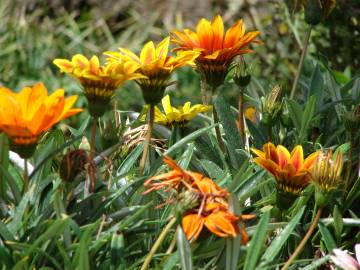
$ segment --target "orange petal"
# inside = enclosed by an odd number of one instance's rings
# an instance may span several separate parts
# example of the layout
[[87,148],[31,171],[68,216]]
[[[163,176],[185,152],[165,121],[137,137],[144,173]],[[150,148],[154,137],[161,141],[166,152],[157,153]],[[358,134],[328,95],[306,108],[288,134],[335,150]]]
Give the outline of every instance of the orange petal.
[[262,151],[255,148],[251,148],[250,150],[259,157],[266,159],[265,158],[265,153]]
[[291,155],[290,162],[292,163],[296,171],[299,171],[303,166],[304,160],[303,153],[303,149],[301,145],[298,145],[292,150]]
[[220,15],[216,15],[212,21],[211,26],[212,26],[213,34],[213,44],[212,51],[216,51],[217,50],[222,49],[223,45],[224,33],[224,25],[222,19]]
[[278,164],[278,156],[275,145],[273,143],[269,142],[264,145],[263,148],[265,154],[265,158],[271,160],[277,164]]
[[213,213],[206,217],[204,225],[212,232],[217,235],[221,237],[236,236],[236,228],[235,228],[233,223],[237,220],[237,217],[227,212],[223,211],[219,211],[214,213]]
[[191,214],[184,216],[182,219],[182,226],[185,234],[188,240],[196,240],[200,233],[203,227],[205,220],[206,219],[202,216],[197,214]]
[[239,20],[231,27],[226,31],[223,47],[224,48],[229,48],[235,46],[238,40],[244,35],[245,31],[245,26],[242,20]]
[[211,25],[211,23],[207,20],[203,18],[203,19],[200,20],[196,28],[196,31],[199,39],[200,47],[209,50],[207,51],[212,51],[213,39],[213,33]]
[[308,156],[305,160],[303,166],[304,169],[310,169],[316,161],[318,156],[321,152],[322,151],[317,151],[313,153]]
[[278,171],[279,173],[279,168],[277,164],[270,160],[261,158],[262,157],[256,157],[255,159],[254,157],[254,162],[255,162],[262,167],[272,174],[275,178],[278,178],[279,176]]
[[290,158],[291,156],[289,152],[284,146],[280,145],[278,145],[276,149],[278,156],[278,163],[280,168],[284,168],[290,161]]

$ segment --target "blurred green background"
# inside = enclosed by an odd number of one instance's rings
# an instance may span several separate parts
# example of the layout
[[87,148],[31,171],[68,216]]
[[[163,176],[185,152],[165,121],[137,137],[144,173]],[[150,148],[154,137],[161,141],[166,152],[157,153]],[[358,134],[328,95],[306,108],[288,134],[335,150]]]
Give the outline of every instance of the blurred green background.
[[[94,54],[101,55],[103,51],[116,49],[121,46],[138,52],[146,41],[151,40],[159,41],[172,30],[187,27],[194,28],[198,20],[203,17],[211,19],[214,14],[221,14],[227,27],[240,18],[244,18],[248,30],[260,29],[263,45],[256,46],[256,53],[246,56],[247,62],[251,65],[253,74],[252,88],[261,94],[269,91],[269,87],[279,83],[287,93],[290,89],[301,51],[303,37],[307,26],[304,21],[302,11],[295,11],[291,4],[295,1],[239,0],[212,1],[208,0],[197,1],[185,0],[139,0],[135,1],[125,0],[112,1],[108,0],[99,1],[93,0],[69,0],[65,1],[55,0],[44,1],[28,0],[23,1],[1,0],[0,9],[1,20],[0,29],[0,84],[17,91],[22,87],[42,80],[50,91],[63,86],[68,92],[82,94],[78,85],[72,78],[59,73],[51,61],[56,58],[68,58],[77,53],[81,53],[89,57]],[[304,71],[310,73],[313,68],[311,60],[319,57],[328,59],[333,69],[339,71],[349,78],[359,69],[360,43],[360,1],[356,0],[349,1],[341,0],[334,11],[324,24],[318,25],[312,35],[312,40]],[[177,86],[167,90],[181,102],[189,99],[195,102],[200,102],[198,77],[194,71],[185,68],[174,74],[174,79],[178,80]],[[117,94],[119,108],[125,110],[140,110],[142,104],[141,93],[135,83],[127,82]],[[232,104],[232,97],[237,96],[237,89],[232,85],[227,85],[224,91]],[[80,97],[79,106],[83,106],[84,99]]]

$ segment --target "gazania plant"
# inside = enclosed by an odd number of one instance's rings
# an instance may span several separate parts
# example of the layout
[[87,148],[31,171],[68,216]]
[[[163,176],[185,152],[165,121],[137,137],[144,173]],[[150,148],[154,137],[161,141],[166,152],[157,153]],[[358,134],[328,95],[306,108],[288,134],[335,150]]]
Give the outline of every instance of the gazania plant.
[[271,1],[202,1],[118,1],[111,4],[82,0],[79,6],[76,1],[48,1],[50,5],[42,5],[40,1],[1,1],[0,102],[0,269],[133,270],[316,270],[359,269],[360,215],[360,96],[358,19],[360,15],[354,0],[344,1],[325,0]]

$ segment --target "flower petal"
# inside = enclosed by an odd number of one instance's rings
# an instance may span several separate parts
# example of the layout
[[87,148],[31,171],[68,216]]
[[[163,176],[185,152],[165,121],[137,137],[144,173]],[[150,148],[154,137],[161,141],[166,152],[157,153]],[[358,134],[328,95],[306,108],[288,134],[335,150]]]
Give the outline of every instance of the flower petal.
[[304,160],[303,153],[303,149],[301,145],[297,145],[293,150],[291,153],[291,156],[290,161],[293,165],[296,171],[299,171],[303,166]]
[[182,225],[184,232],[186,236],[189,241],[194,240],[196,240],[200,233],[203,227],[205,220],[201,215],[195,214],[187,214],[189,215],[185,215],[182,219]]

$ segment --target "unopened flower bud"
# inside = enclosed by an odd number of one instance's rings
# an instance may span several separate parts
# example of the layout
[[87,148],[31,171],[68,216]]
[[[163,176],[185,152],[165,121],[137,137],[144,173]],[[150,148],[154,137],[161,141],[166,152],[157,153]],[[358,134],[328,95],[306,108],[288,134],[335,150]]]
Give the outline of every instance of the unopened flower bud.
[[187,210],[193,209],[199,205],[199,194],[193,191],[187,190],[186,191],[180,194],[179,197],[177,205],[177,212],[185,213]]
[[59,173],[62,180],[66,182],[71,182],[75,180],[76,176],[80,173],[85,170],[85,166],[88,162],[88,158],[87,154],[84,150],[78,149],[79,150],[74,150],[67,153],[62,160],[60,165],[60,169]]
[[332,11],[336,5],[336,0],[307,0],[303,3],[305,10],[305,21],[309,24],[313,25],[317,25],[319,23],[324,19],[329,16]]
[[325,205],[328,201],[333,190],[334,190],[338,187],[343,164],[343,157],[341,152],[337,153],[335,160],[333,158],[333,154],[331,149],[325,154],[323,153],[319,154],[311,171],[312,182],[314,183],[316,189],[315,193],[315,197],[316,203],[319,207]]
[[245,62],[240,62],[235,64],[235,70],[233,78],[234,81],[239,87],[244,88],[249,85],[249,84],[251,80],[251,76],[249,68],[247,67]]
[[279,101],[281,94],[281,90],[280,86],[276,85],[266,97],[262,98],[262,102],[263,122],[267,125],[273,125],[273,124],[277,119],[280,115],[282,110],[282,103],[283,102]]

